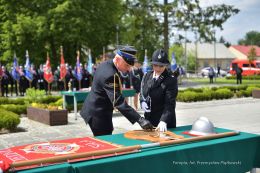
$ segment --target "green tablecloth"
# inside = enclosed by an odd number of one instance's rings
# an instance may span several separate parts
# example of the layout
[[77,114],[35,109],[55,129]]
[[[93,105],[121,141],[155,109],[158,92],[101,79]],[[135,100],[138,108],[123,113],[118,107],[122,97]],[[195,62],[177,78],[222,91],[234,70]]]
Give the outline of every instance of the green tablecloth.
[[[109,172],[122,173],[145,172],[154,173],[168,172],[185,173],[195,172],[200,173],[214,172],[219,173],[225,172],[232,173],[243,173],[250,170],[255,167],[260,167],[260,136],[255,134],[243,133],[243,132],[238,135],[229,137],[211,140],[176,145],[143,149],[142,151],[134,153],[112,157],[81,162],[60,165],[43,168],[39,168],[20,172],[45,172],[47,169],[54,173],[54,172],[59,171],[59,173],[64,173],[73,168],[73,172],[80,173],[105,173]],[[115,134],[117,135],[102,136],[98,138],[100,139],[126,146],[149,143],[144,141],[128,139],[124,138],[123,134]],[[185,126],[172,130],[178,134],[191,128],[191,126]],[[217,128],[217,132],[224,132],[230,130]]]

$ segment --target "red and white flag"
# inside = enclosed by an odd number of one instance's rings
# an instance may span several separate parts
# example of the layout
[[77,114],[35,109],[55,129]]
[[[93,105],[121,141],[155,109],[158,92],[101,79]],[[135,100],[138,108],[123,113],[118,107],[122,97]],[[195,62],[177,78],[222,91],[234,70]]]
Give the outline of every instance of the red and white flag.
[[65,78],[67,71],[66,67],[63,53],[63,49],[61,45],[61,56],[60,71],[60,80],[63,80]]
[[44,70],[44,78],[48,83],[52,83],[54,79],[51,68],[50,59],[48,53],[47,54],[47,59],[46,64]]

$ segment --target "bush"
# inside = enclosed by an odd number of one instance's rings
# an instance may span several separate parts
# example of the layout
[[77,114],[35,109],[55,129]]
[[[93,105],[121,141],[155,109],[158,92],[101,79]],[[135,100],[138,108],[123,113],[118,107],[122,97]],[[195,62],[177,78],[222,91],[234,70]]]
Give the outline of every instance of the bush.
[[3,129],[13,130],[16,129],[20,122],[20,119],[18,115],[12,112],[2,109],[0,109],[0,130]]
[[177,99],[178,101],[189,102],[194,101],[198,101],[196,99],[197,93],[193,91],[185,91],[182,93],[178,94]]
[[221,88],[223,89],[219,89],[215,91],[215,99],[226,99],[230,98],[234,96],[234,93],[228,89],[226,88]]
[[26,112],[27,106],[28,105],[19,105],[10,104],[6,105],[0,105],[0,108],[5,109],[5,110],[13,112],[19,115],[22,114],[26,114],[27,110]]
[[9,99],[5,97],[0,97],[0,105],[3,104],[8,104],[9,103]]
[[45,95],[45,91],[44,90],[40,90],[33,88],[28,88],[26,91],[26,97],[28,101],[29,99],[29,102],[37,102],[42,99]]
[[4,103],[7,104],[11,104],[18,105],[22,105],[26,104],[27,100],[24,98],[17,98],[15,99],[9,99],[8,103]]
[[38,103],[48,104],[54,102],[55,102],[62,98],[61,96],[46,96],[40,100],[39,101]]

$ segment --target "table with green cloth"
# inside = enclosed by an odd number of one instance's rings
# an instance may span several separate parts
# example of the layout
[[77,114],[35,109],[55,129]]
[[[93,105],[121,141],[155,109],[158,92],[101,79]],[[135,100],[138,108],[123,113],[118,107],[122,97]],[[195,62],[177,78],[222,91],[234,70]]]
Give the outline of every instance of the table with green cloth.
[[[178,144],[168,146],[147,148],[140,151],[122,155],[116,155],[116,156],[72,163],[67,163],[32,169],[28,170],[20,171],[22,173],[56,173],[54,172],[65,173],[71,172],[78,173],[109,173],[107,172],[122,173],[147,172],[150,173],[174,173],[172,172],[181,173],[225,173],[223,172],[232,173],[244,173],[254,168],[260,167],[260,135],[259,135],[242,132],[238,135],[210,140]],[[150,143],[145,141],[129,139],[125,138],[123,134],[113,134],[115,135],[100,136],[99,139],[125,146],[129,146]],[[182,126],[175,129],[169,129],[174,132],[183,135],[182,132],[189,130],[192,126]],[[226,132],[231,130],[220,128],[215,128],[218,133]],[[190,136],[184,135],[186,137]]]
[[[88,95],[90,91],[61,91],[60,93],[63,97],[63,108],[66,109],[66,106],[69,105],[73,104],[75,116],[75,119],[77,119],[77,107],[78,103],[83,103]],[[123,96],[126,97],[133,97],[135,94],[136,93],[134,89],[123,89],[122,92]]]

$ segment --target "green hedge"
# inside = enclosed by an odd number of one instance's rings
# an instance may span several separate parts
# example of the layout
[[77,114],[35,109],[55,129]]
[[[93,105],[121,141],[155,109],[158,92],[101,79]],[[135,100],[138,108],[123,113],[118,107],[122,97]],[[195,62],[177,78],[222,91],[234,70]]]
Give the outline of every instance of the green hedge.
[[27,112],[27,105],[20,105],[8,104],[6,105],[0,105],[1,110],[2,109],[6,109],[5,110],[13,112],[19,115],[22,114],[26,114]]
[[234,97],[248,97],[252,96],[252,90],[258,88],[260,88],[260,85],[252,85],[248,86],[246,85],[243,85],[239,86],[225,86],[221,87],[203,88],[198,88],[194,89],[192,88],[188,88],[184,90],[180,90],[177,97],[177,101],[185,102],[204,101],[216,99],[216,100],[221,99],[228,99]]
[[[242,80],[244,79],[251,80],[259,80],[260,79],[260,75],[251,75],[249,76],[244,76],[243,75]],[[233,76],[229,76],[225,78],[229,80],[231,80],[229,79],[236,80],[236,76],[235,75]]]
[[2,109],[0,109],[0,130],[3,129],[13,130],[16,129],[20,122],[20,119],[18,115],[12,112]]

